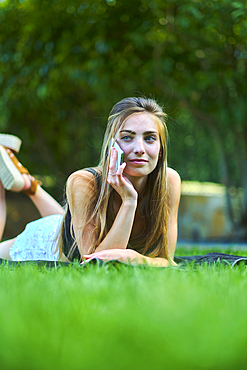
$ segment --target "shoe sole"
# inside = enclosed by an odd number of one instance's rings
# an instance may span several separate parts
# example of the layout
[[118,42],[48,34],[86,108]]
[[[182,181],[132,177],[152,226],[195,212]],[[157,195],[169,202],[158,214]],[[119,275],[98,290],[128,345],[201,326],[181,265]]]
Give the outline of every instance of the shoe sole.
[[23,177],[13,163],[5,149],[0,144],[0,179],[3,185],[6,190],[19,191],[23,189],[25,183]]
[[17,153],[19,152],[22,142],[19,138],[13,135],[7,134],[0,134],[0,145],[1,145],[16,152]]

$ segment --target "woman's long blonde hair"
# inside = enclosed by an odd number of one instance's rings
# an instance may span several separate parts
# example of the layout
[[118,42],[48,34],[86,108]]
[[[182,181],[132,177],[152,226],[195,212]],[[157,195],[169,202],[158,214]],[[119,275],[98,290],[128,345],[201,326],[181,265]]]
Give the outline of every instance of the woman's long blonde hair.
[[[161,256],[170,260],[167,245],[167,224],[168,212],[167,179],[167,140],[168,136],[166,124],[166,120],[167,116],[162,109],[153,99],[137,98],[125,98],[113,106],[109,116],[103,143],[100,162],[96,169],[99,175],[100,181],[100,185],[98,189],[95,193],[95,199],[90,200],[91,204],[86,205],[87,210],[81,213],[84,214],[81,225],[81,236],[87,223],[93,220],[95,227],[95,239],[87,253],[93,253],[97,247],[103,240],[113,224],[115,216],[113,210],[113,195],[115,190],[108,184],[107,179],[109,166],[111,139],[116,140],[123,124],[130,116],[145,112],[149,113],[158,125],[160,138],[160,152],[158,162],[156,168],[148,176],[146,187],[139,204],[140,214],[144,225],[142,234],[135,238],[130,238],[128,247],[137,251],[142,254],[148,255],[152,257]],[[62,241],[60,237],[60,255],[62,252]],[[73,219],[71,222],[71,231],[72,229]],[[75,248],[75,244],[71,248]]]

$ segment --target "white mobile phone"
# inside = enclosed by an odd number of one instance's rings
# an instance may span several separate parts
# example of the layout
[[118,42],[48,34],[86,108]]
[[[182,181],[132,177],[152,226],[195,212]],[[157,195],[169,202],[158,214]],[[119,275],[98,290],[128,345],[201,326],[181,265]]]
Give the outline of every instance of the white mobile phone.
[[[117,171],[119,167],[123,162],[123,156],[124,152],[123,151],[120,147],[117,142],[114,143],[114,140],[113,138],[111,141],[111,148],[112,146],[116,149],[118,153],[118,156],[116,166],[116,171]],[[115,144],[113,146],[113,143]]]

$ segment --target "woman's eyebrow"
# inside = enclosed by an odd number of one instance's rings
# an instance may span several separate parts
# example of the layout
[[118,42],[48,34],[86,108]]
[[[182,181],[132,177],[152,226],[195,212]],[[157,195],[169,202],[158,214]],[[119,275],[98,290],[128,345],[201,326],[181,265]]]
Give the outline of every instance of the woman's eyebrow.
[[[158,132],[156,131],[146,131],[142,134],[146,135],[151,134],[157,134],[158,136]],[[136,133],[136,132],[129,130],[121,130],[120,133],[126,132],[127,133],[131,133],[129,134],[135,135]]]
[[143,133],[145,134],[143,135],[152,134],[157,134],[158,136],[158,132],[156,131],[147,131]]
[[136,134],[136,132],[129,130],[121,130],[120,133],[125,132],[135,135],[133,134]]

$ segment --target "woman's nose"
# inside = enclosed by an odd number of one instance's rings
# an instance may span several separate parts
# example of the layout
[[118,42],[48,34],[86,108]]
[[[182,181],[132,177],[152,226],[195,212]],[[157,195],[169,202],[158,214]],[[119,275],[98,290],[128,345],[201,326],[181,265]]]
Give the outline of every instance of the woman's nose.
[[135,153],[139,154],[143,154],[145,153],[145,149],[144,145],[143,140],[137,140],[135,144],[136,144],[135,146],[135,150],[134,148]]

